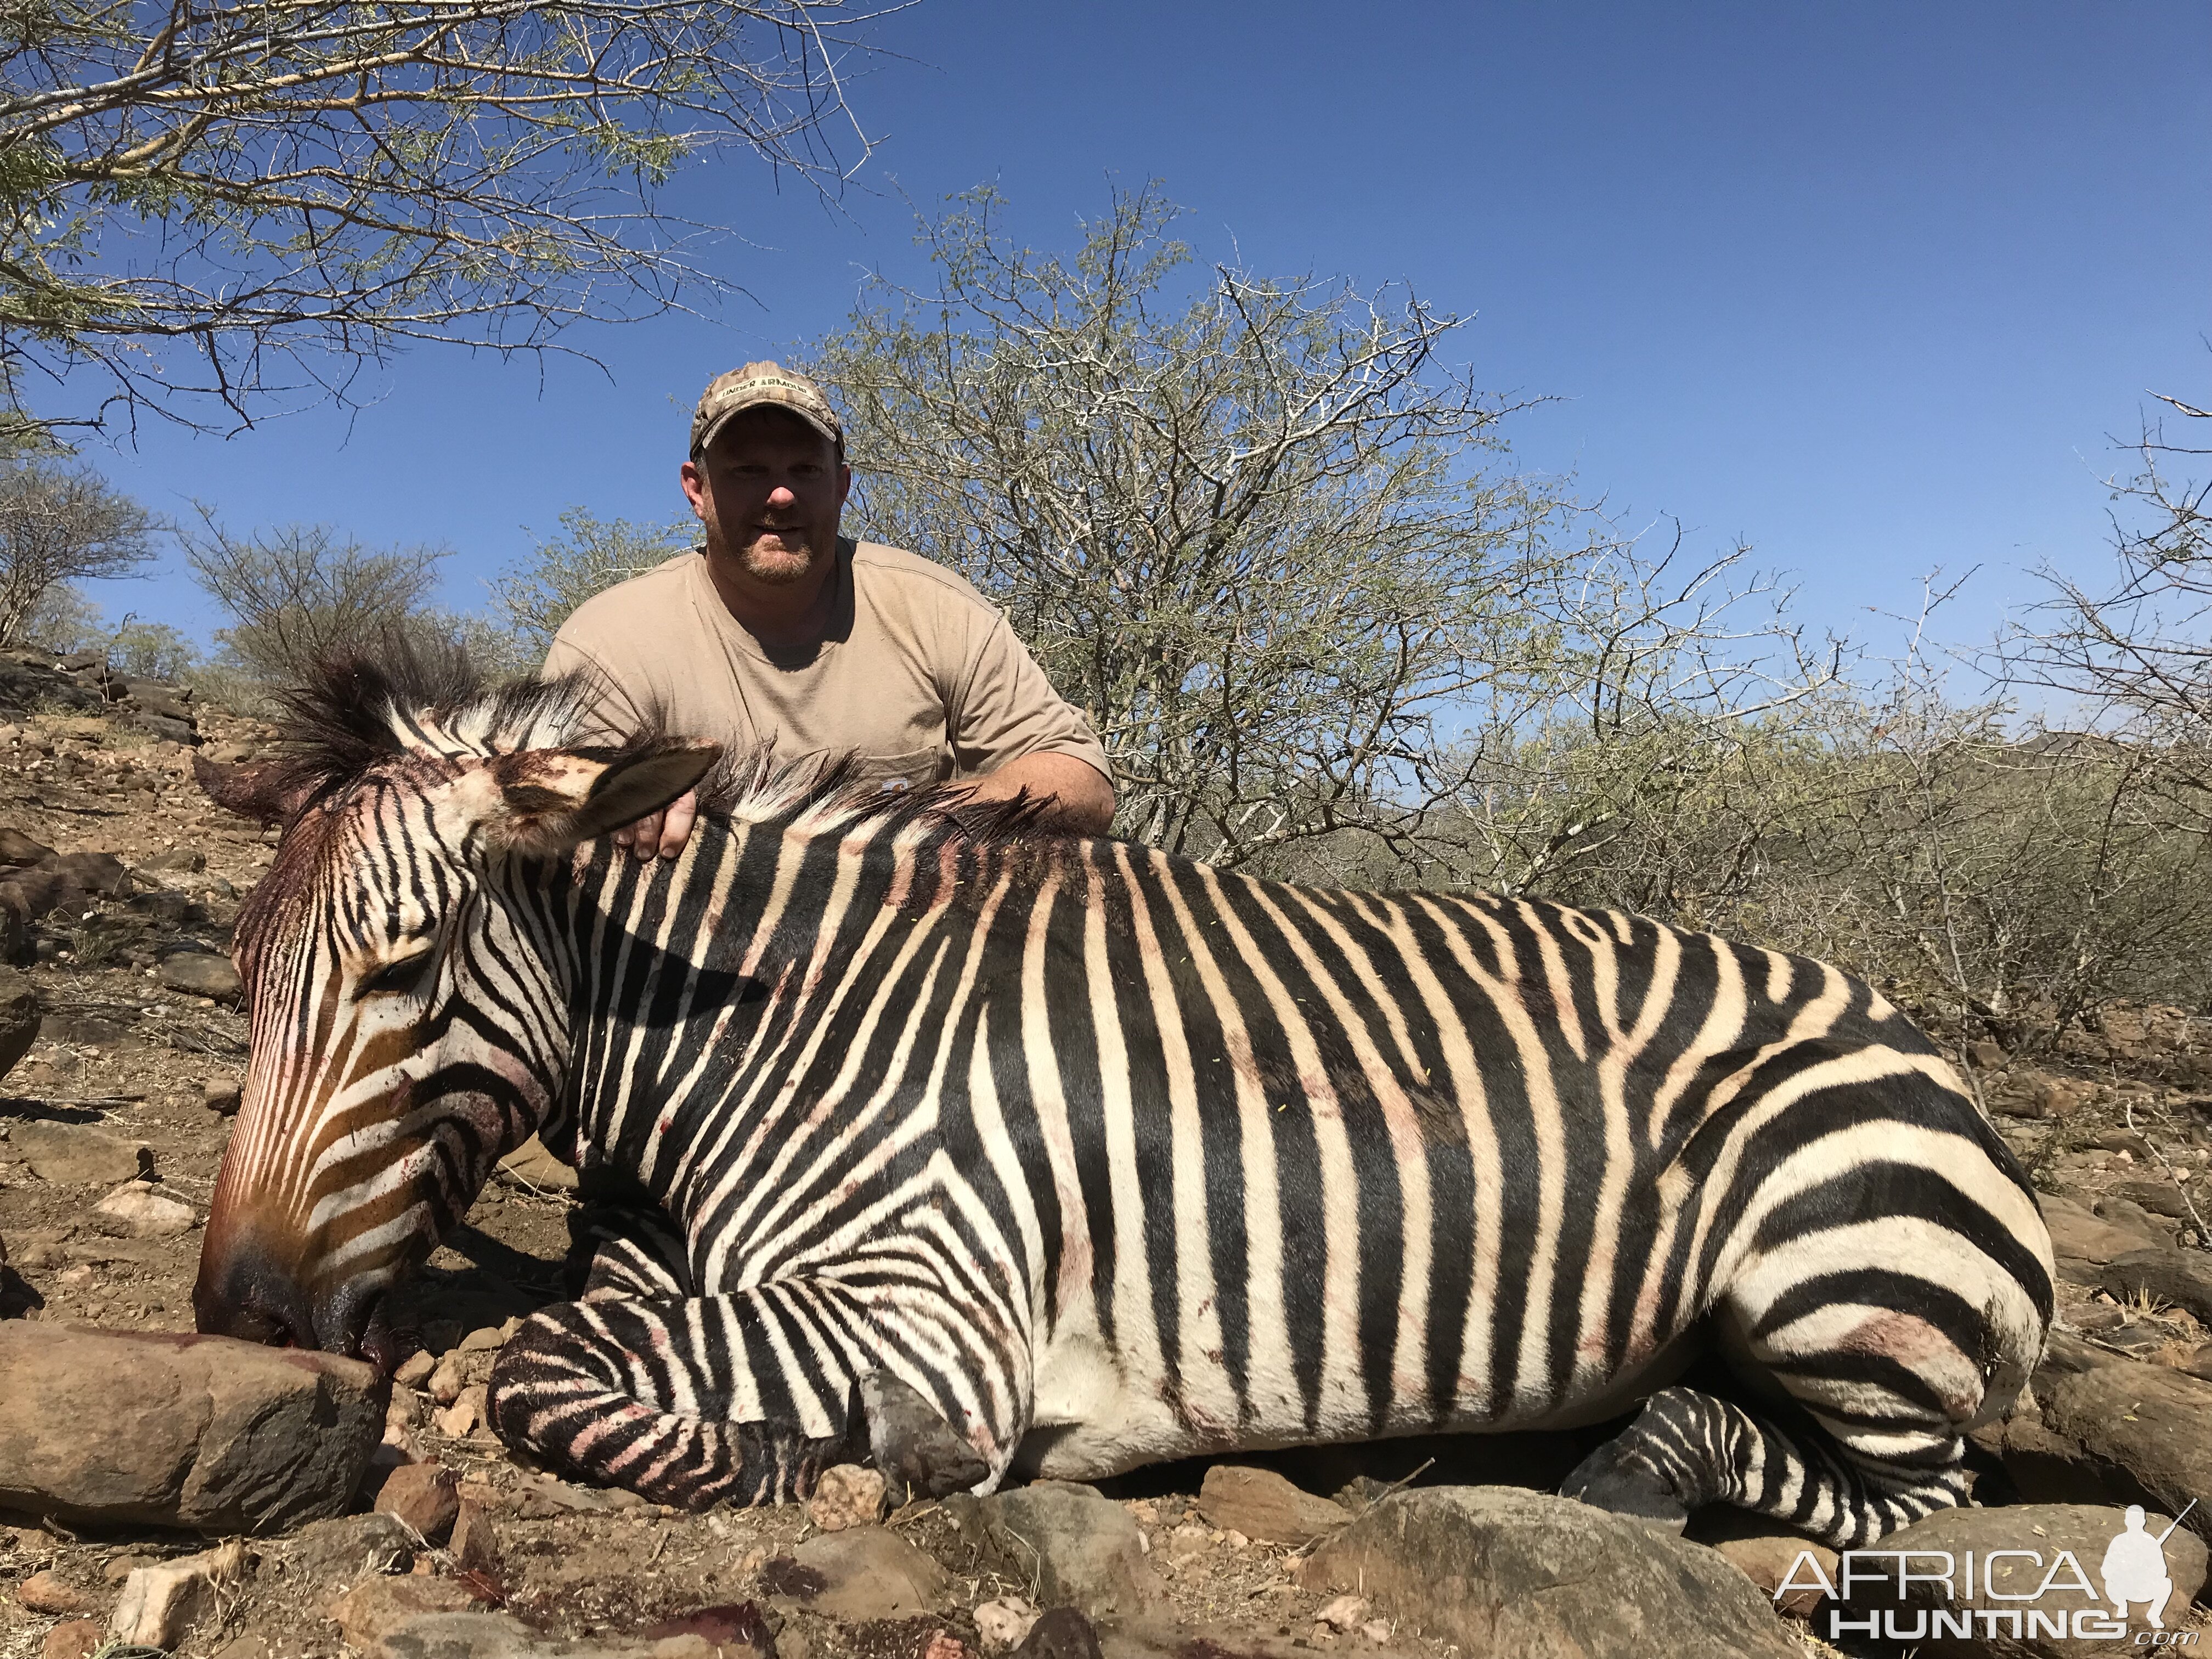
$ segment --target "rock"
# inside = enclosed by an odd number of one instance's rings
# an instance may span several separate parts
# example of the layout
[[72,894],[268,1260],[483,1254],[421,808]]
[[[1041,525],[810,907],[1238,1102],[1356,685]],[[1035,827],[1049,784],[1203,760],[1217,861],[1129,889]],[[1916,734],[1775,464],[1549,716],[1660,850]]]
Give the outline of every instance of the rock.
[[242,992],[242,982],[234,967],[227,958],[198,951],[181,951],[164,958],[157,966],[157,979],[171,989],[223,1002],[235,1001]]
[[330,1604],[325,1615],[339,1626],[349,1645],[369,1650],[401,1626],[426,1615],[470,1612],[486,1605],[489,1598],[463,1580],[410,1575],[369,1578]]
[[465,1498],[460,1500],[447,1548],[457,1567],[462,1571],[485,1571],[495,1566],[498,1558],[497,1541],[490,1516],[483,1505]]
[[21,830],[12,827],[0,827],[0,864],[13,866],[34,866],[54,855],[54,850],[39,842]]
[[580,1178],[576,1169],[556,1158],[534,1134],[499,1161],[496,1171],[512,1182],[531,1189],[553,1191],[571,1191],[577,1188]]
[[[1054,1607],[1042,1614],[1015,1652],[1015,1659],[1102,1659],[1102,1646],[1097,1634],[1088,1620],[1073,1607]],[[1203,1655],[1215,1649],[1213,1644],[1200,1642],[1188,1644],[1182,1651]]]
[[2181,1188],[2172,1181],[2130,1181],[2117,1184],[2112,1197],[2104,1201],[2108,1209],[2116,1200],[2135,1204],[2152,1215],[2183,1221],[2191,1219],[2188,1202]]
[[2172,1247],[2174,1230],[2142,1206],[2123,1196],[2109,1195],[2096,1201],[2094,1212],[2106,1222],[2137,1234],[2148,1247]]
[[874,1525],[807,1538],[792,1550],[792,1559],[821,1577],[822,1586],[803,1600],[813,1611],[850,1622],[910,1618],[945,1606],[953,1589],[948,1575],[936,1561],[895,1532]]
[[58,1625],[48,1632],[41,1650],[42,1659],[89,1659],[107,1640],[105,1627],[100,1621],[91,1619],[79,1619]]
[[106,1526],[143,1524],[228,1534],[275,1532],[343,1510],[383,1432],[384,1389],[372,1366],[334,1356],[200,1335],[130,1334],[9,1322],[0,1328],[0,1507]]
[[43,862],[40,868],[88,893],[112,897],[123,894],[130,886],[128,868],[121,860],[110,854],[90,852],[59,854]]
[[1095,1620],[1127,1622],[1150,1616],[1164,1598],[1164,1586],[1146,1559],[1134,1517],[1087,1486],[1043,1480],[1011,1492],[999,1493],[975,1503],[974,1514],[986,1541],[1018,1582],[1033,1584],[1041,1606],[1074,1607]]
[[2212,1325],[2212,1256],[2171,1249],[2145,1249],[2118,1257],[2106,1267],[2098,1281],[2101,1287],[2123,1301],[2144,1294],[2185,1310],[2205,1324]]
[[981,1603],[974,1609],[973,1617],[979,1635],[987,1649],[994,1650],[1017,1646],[1025,1640],[1038,1620],[1038,1612],[1021,1598],[1012,1595]]
[[2099,1269],[2118,1257],[2155,1244],[2163,1247],[2166,1240],[2147,1238],[2136,1229],[2123,1227],[2094,1215],[2087,1207],[2065,1198],[2045,1194],[2039,1201],[2062,1275],[2077,1283],[2097,1284]]
[[453,1351],[463,1355],[495,1354],[503,1347],[509,1337],[502,1327],[483,1327],[471,1331],[463,1337]]
[[1315,1614],[1316,1622],[1339,1632],[1349,1632],[1367,1620],[1371,1603],[1363,1596],[1347,1594],[1339,1595],[1322,1606]]
[[2034,1384],[2045,1428],[2078,1444],[2100,1466],[2112,1501],[2139,1502],[2178,1515],[2193,1498],[2197,1504],[2186,1522],[2203,1537],[2212,1523],[2212,1384],[2166,1367],[2116,1358],[2105,1364],[2069,1374],[2039,1373]]
[[109,1229],[133,1237],[165,1239],[181,1237],[197,1224],[196,1213],[190,1205],[160,1194],[150,1183],[137,1180],[117,1188],[94,1206],[94,1212]]
[[1729,1505],[1711,1504],[1693,1514],[1685,1536],[1713,1549],[1744,1573],[1778,1611],[1790,1617],[1810,1620],[1822,1598],[1819,1589],[1801,1584],[1778,1595],[1802,1553],[1808,1551],[1832,1583],[1839,1560],[1835,1550],[1781,1523]]
[[142,861],[139,866],[143,871],[160,872],[183,872],[196,873],[204,871],[206,865],[205,854],[199,849],[181,847],[151,854]]
[[1197,1501],[1198,1510],[1214,1526],[1264,1542],[1302,1547],[1345,1524],[1352,1517],[1341,1505],[1307,1492],[1272,1471],[1243,1466],[1217,1465],[1206,1471]]
[[214,1550],[156,1565],[136,1569],[129,1575],[108,1625],[109,1638],[126,1645],[170,1650],[196,1625],[215,1611],[219,1589],[241,1577],[245,1564],[244,1545],[236,1539]]
[[824,1534],[872,1526],[886,1511],[887,1486],[884,1475],[876,1470],[848,1464],[834,1466],[823,1471],[808,1504],[808,1517]]
[[40,1179],[58,1185],[106,1185],[153,1178],[154,1158],[149,1143],[124,1138],[91,1126],[32,1120],[14,1123],[9,1143]]
[[437,1360],[426,1351],[418,1351],[402,1362],[393,1373],[394,1384],[411,1389],[424,1389],[436,1367]]
[[440,1432],[452,1438],[465,1438],[472,1435],[484,1424],[488,1392],[484,1385],[477,1384],[463,1389],[452,1405],[434,1414],[434,1423]]
[[0,967],[0,1076],[11,1070],[35,1042],[40,1032],[42,1015],[37,992],[29,978],[13,968]]
[[398,1467],[386,1478],[375,1498],[374,1509],[401,1522],[428,1543],[439,1544],[448,1536],[459,1512],[458,1474],[434,1461]]
[[21,1605],[29,1611],[51,1615],[81,1614],[92,1610],[92,1598],[69,1584],[50,1570],[33,1573],[17,1587],[16,1595]]
[[301,1528],[282,1546],[284,1561],[292,1577],[300,1582],[346,1589],[370,1577],[407,1571],[414,1563],[416,1541],[398,1522],[389,1515],[373,1512],[316,1521]]
[[1557,1656],[1562,1659],[1802,1659],[1802,1650],[1743,1574],[1702,1547],[1575,1501],[1515,1488],[1438,1486],[1403,1491],[1379,1503],[1317,1550],[1299,1571],[1309,1589],[1364,1593],[1406,1624],[1471,1653]]
[[162,741],[187,745],[196,745],[202,740],[190,719],[180,720],[142,708],[126,715],[123,724],[141,730]]
[[[1930,1659],[1979,1659],[1990,1654],[2020,1659],[2077,1659],[2082,1655],[2147,1651],[2151,1625],[2142,1601],[2133,1603],[2127,1636],[2075,1638],[2073,1614],[2081,1609],[2109,1620],[2116,1610],[2100,1598],[2106,1550],[2126,1529],[2124,1511],[2107,1506],[2024,1504],[1944,1510],[1880,1540],[1879,1551],[1913,1553],[1912,1577],[1899,1587],[1894,1558],[1860,1562],[1861,1583],[1815,1633],[1825,1638],[1874,1635],[1921,1638],[1918,1651]],[[2184,1528],[2166,1537],[2161,1552],[2172,1592],[2166,1608],[2167,1628],[2179,1622],[2205,1580],[2207,1553],[2204,1543]],[[1934,1614],[1978,1615],[1986,1609],[2000,1615],[1995,1621],[1972,1619],[1972,1638],[1960,1638],[1956,1623],[1938,1624]],[[2170,1517],[2149,1514],[2143,1528],[2154,1539],[2168,1529]],[[1976,1569],[1970,1595],[1965,1569],[1969,1557]],[[1948,1554],[1953,1567],[1947,1580],[1938,1563]],[[2067,1634],[2049,1634],[2054,1622]]]
[[242,1098],[242,1083],[238,1079],[210,1079],[203,1085],[203,1101],[207,1109],[222,1116],[234,1115],[240,1109]]

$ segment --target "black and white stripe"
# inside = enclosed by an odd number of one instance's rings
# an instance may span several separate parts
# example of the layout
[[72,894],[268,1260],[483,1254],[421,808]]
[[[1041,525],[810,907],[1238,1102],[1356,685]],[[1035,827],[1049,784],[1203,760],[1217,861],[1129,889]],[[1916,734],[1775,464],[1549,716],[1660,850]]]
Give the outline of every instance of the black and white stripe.
[[[434,750],[446,771],[418,811],[381,809],[387,855],[330,859],[317,901],[360,915],[451,895],[428,927],[447,966],[423,993],[404,1092],[416,1113],[499,1095],[510,1135],[531,1126],[628,1208],[594,1211],[580,1297],[529,1321],[494,1376],[500,1432],[558,1464],[676,1502],[787,1498],[839,1456],[903,1455],[883,1424],[922,1418],[945,1480],[1097,1476],[1166,1457],[1293,1443],[1596,1422],[1649,1402],[1566,1486],[1605,1506],[1665,1519],[1713,1500],[1761,1510],[1847,1546],[1961,1499],[1960,1436],[2007,1407],[2040,1353],[2051,1309],[2050,1248],[2026,1179],[1929,1042],[1867,986],[1827,966],[1621,915],[1479,894],[1363,894],[1273,885],[1115,842],[972,832],[927,801],[854,800],[769,776],[704,817],[681,860],[638,866],[601,842],[551,859],[544,827],[517,836],[498,732],[439,747],[422,735],[467,724],[394,716],[401,772]],[[1779,1407],[1759,1414],[1670,1383],[1710,1348]],[[368,812],[386,772],[374,768],[326,810]],[[258,1012],[256,1067],[286,1041]],[[300,1005],[290,1045],[319,1029]],[[353,1076],[347,1098],[390,1087]]]

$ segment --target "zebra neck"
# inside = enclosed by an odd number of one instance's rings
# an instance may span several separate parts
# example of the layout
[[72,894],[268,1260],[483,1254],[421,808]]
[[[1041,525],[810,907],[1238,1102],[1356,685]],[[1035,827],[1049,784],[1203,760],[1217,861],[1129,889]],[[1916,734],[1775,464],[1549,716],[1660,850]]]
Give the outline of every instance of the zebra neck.
[[872,838],[702,817],[680,859],[641,864],[620,854],[601,853],[585,871],[572,911],[571,1065],[545,1143],[585,1171],[636,1179],[672,1215],[685,1209],[684,1185],[696,1171],[702,1146],[724,1140],[731,1117],[774,1090],[781,1045],[760,1042],[778,1006],[789,1007],[797,982],[834,970],[848,927],[899,902],[912,848]]

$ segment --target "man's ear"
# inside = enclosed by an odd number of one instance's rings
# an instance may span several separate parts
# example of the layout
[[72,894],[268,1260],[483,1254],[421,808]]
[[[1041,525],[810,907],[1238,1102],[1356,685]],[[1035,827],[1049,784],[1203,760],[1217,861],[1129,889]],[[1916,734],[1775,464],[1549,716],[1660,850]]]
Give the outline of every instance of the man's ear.
[[669,739],[607,760],[573,750],[531,750],[495,757],[488,764],[507,812],[500,838],[515,849],[544,855],[563,851],[660,810],[696,785],[720,759],[721,746],[710,741]]
[[195,779],[204,793],[217,805],[259,823],[264,828],[289,825],[313,790],[295,766],[281,761],[234,764],[216,763],[195,753],[192,763]]

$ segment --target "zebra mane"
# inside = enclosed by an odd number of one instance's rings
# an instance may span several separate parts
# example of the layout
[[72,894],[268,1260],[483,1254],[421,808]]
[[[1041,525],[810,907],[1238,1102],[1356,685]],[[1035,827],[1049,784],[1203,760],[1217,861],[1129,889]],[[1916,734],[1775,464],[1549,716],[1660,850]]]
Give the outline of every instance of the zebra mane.
[[[325,656],[283,701],[279,758],[258,769],[253,788],[282,806],[266,816],[288,819],[345,793],[374,767],[398,757],[454,760],[545,748],[567,748],[611,760],[665,742],[673,733],[661,711],[649,708],[641,727],[612,742],[599,714],[607,689],[601,677],[587,670],[550,679],[489,683],[458,648],[427,650],[399,641],[378,653]],[[885,819],[887,829],[936,827],[965,840],[994,841],[1036,832],[1045,802],[1024,793],[1009,800],[970,804],[956,786],[891,792],[867,787],[854,756],[777,760],[764,744],[756,753],[726,752],[697,787],[702,812],[749,824],[782,823],[791,830],[819,834]]]

